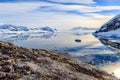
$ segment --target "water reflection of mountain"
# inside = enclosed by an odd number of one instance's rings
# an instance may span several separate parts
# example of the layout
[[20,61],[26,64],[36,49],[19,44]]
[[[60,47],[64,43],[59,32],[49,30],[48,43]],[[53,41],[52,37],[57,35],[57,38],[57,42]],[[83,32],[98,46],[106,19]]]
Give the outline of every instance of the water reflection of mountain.
[[78,56],[77,58],[83,61],[96,66],[104,65],[108,63],[112,63],[116,62],[120,60],[120,56],[116,54],[89,54],[91,55]]
[[108,53],[104,54],[106,53],[101,54],[103,53],[99,54],[90,54],[81,56],[77,56],[77,58],[83,61],[93,65],[99,66],[100,65],[104,65],[108,63],[114,63],[120,61],[120,43],[118,42],[113,41],[108,39],[99,39],[101,43],[108,47],[108,49],[109,49],[114,53],[110,54],[112,53]]
[[87,32],[85,33],[79,33],[75,32],[77,33],[73,33],[73,35],[78,36],[86,35],[91,34]]
[[35,39],[39,38],[46,39],[50,38],[56,34],[54,33],[39,33],[41,34],[38,33],[36,34],[0,34],[0,40],[8,42],[22,41],[23,41],[31,39]]
[[118,42],[107,39],[99,39],[101,42],[102,43],[108,47],[113,51],[115,52],[113,53],[117,53],[120,54],[120,43]]

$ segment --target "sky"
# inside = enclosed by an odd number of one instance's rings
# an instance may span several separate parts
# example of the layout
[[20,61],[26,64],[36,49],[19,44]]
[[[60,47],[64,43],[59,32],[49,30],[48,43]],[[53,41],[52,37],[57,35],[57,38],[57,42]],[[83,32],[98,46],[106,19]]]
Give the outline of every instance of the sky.
[[79,26],[84,27],[98,28],[102,26],[103,24],[116,15],[120,14],[120,1],[118,0],[0,0],[0,25],[5,24],[21,25],[25,26],[34,27],[39,27],[48,26],[59,29],[66,29]]

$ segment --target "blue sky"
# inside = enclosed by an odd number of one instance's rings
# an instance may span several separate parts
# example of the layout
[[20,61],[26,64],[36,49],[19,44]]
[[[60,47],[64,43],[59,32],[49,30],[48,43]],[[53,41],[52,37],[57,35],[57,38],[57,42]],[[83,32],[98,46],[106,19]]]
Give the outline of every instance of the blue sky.
[[120,1],[118,0],[0,0],[0,24],[8,24],[21,25],[33,27],[48,26],[50,26],[56,28],[65,28],[65,29],[74,27],[78,26],[87,27],[101,27],[102,23],[103,24],[116,15],[120,13]]

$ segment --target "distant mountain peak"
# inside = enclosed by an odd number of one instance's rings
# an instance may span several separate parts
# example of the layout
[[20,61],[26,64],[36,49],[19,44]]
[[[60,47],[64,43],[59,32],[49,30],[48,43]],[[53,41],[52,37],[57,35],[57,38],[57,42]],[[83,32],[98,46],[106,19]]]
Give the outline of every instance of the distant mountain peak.
[[23,26],[18,26],[10,24],[3,24],[5,25],[0,25],[0,29],[4,29],[12,31],[29,31],[29,29],[27,27]]
[[58,30],[55,29],[50,28],[52,27],[47,26],[43,27],[40,27],[41,30],[54,32]]
[[96,30],[98,28],[94,28],[84,27],[77,26],[79,27],[74,27],[70,30]]
[[115,37],[116,36],[117,38],[119,32],[120,35],[119,31],[120,33],[120,14],[114,17],[106,23],[103,25],[102,25],[100,29],[98,29],[95,33],[94,31],[94,35],[99,36],[109,37],[113,37],[114,36]]
[[43,27],[31,28],[29,28],[25,26],[18,26],[10,24],[3,24],[5,25],[0,25],[0,33],[17,33],[21,31],[24,32],[35,32],[33,33],[38,32],[50,32],[54,33],[56,30],[57,32],[57,30],[47,26]]

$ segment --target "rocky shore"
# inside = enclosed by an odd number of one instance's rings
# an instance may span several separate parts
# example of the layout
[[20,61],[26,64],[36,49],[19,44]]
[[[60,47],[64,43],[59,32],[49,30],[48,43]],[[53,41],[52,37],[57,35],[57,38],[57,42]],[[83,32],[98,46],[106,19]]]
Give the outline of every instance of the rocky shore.
[[28,49],[16,46],[10,43],[0,41],[0,80],[119,80],[109,74],[106,73],[106,72],[99,70],[92,66],[88,64],[81,62],[67,54],[64,54],[53,51],[46,50],[40,49]]

